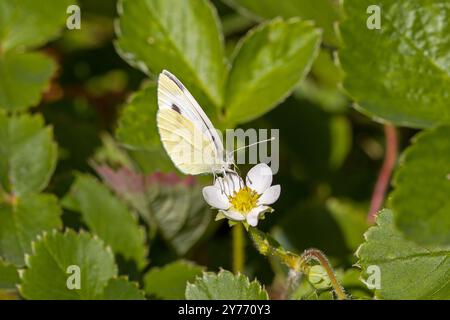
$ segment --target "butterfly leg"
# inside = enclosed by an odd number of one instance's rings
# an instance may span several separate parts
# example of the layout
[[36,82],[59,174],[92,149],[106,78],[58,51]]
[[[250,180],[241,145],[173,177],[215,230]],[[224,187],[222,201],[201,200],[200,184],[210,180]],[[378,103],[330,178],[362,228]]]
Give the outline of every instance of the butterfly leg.
[[222,194],[226,193],[225,192],[223,187],[221,183],[221,181],[215,171],[212,170],[213,176],[213,184],[217,183],[215,182],[217,181]]
[[[214,178],[214,180],[218,182],[219,186],[220,189],[222,194],[224,194],[228,197],[230,196],[227,192],[227,188],[226,188],[228,185],[228,190],[231,190],[227,181],[226,183],[226,179],[221,177],[215,172],[213,172]],[[224,184],[227,183],[227,185]]]
[[225,169],[222,169],[223,180],[224,184],[224,186],[226,182],[226,187],[228,187],[228,190],[230,194],[226,196],[231,196],[233,192],[233,190],[235,190],[234,180],[229,176],[228,170],[224,168]]
[[[234,168],[230,171],[238,175],[239,178],[241,176],[240,171],[238,167],[234,162],[232,165],[233,167]],[[242,184],[244,183],[242,179],[238,179],[239,183],[239,188],[241,189],[246,186]]]

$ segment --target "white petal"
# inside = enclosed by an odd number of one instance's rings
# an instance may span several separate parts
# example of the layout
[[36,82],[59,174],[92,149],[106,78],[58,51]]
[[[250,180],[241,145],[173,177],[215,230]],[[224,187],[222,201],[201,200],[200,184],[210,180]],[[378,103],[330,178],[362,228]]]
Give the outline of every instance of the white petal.
[[275,185],[270,187],[262,194],[258,200],[258,204],[264,205],[268,205],[272,204],[277,201],[280,195],[281,189],[280,185]]
[[267,188],[269,188],[272,182],[272,171],[268,165],[264,163],[260,163],[255,166],[248,172],[246,181],[246,185],[257,192],[258,194],[262,194]]
[[206,202],[211,206],[218,209],[225,210],[229,208],[231,204],[230,203],[227,197],[224,193],[221,192],[221,190],[214,186],[208,186],[203,188],[203,196]]
[[238,211],[230,210],[221,210],[220,213],[221,211],[224,215],[232,220],[238,221],[242,221],[245,220],[245,216],[239,212]]
[[266,210],[270,208],[266,206],[258,206],[253,209],[247,214],[246,219],[249,225],[253,227],[257,226],[259,218],[259,215]]

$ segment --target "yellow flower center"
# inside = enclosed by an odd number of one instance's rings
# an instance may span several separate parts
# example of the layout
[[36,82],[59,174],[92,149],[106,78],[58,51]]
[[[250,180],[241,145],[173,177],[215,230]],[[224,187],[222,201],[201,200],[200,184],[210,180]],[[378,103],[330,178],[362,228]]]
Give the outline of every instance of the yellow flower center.
[[229,196],[229,200],[233,208],[238,211],[242,213],[247,213],[257,206],[257,202],[259,197],[258,193],[248,187],[244,187],[237,192],[234,192],[232,196]]

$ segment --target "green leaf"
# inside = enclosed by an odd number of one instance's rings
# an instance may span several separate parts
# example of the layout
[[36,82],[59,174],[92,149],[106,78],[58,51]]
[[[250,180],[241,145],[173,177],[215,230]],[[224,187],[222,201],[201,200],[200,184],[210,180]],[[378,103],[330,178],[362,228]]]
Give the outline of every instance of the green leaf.
[[217,107],[221,106],[223,102],[223,92],[224,82],[227,72],[225,61],[223,38],[218,17],[213,6],[206,0],[156,0],[152,1],[140,0],[120,0],[119,5],[119,22],[116,29],[118,39],[116,43],[118,51],[125,60],[146,72],[150,71],[156,75],[165,68],[174,73],[200,102],[209,101],[202,106],[207,109],[212,107],[211,103]]
[[25,197],[17,199],[14,203],[0,203],[0,255],[10,262],[18,266],[24,265],[24,255],[31,252],[31,244],[40,233],[56,228],[61,228],[62,224],[60,215],[61,211],[56,197],[48,194],[32,194]]
[[143,292],[139,289],[138,284],[134,282],[130,282],[127,278],[123,277],[115,278],[110,280],[104,290],[102,299],[107,300],[145,300],[145,296]]
[[16,286],[19,282],[19,276],[16,267],[0,259],[0,290],[3,289],[15,289]]
[[200,186],[197,185],[187,190],[189,195],[189,207],[186,213],[186,221],[178,232],[173,235],[169,240],[171,244],[179,255],[184,255],[202,238],[207,231],[213,218],[211,211],[204,201]]
[[18,54],[12,53],[7,53],[0,56],[0,109],[5,109],[9,111],[19,111],[31,106],[37,105],[40,101],[41,95],[45,89],[49,86],[49,82],[56,69],[55,62],[49,57],[40,53],[22,53]]
[[131,167],[133,166],[133,162],[129,155],[110,134],[106,133],[102,133],[100,136],[101,142],[101,147],[97,148],[94,155],[93,154],[91,165],[97,163],[106,163],[110,165],[117,166],[124,166]]
[[68,6],[77,3],[73,0],[60,0],[56,1],[50,5],[32,0],[17,0],[13,1],[0,1],[0,52],[5,52],[14,49],[23,50],[23,48],[37,47],[56,37],[64,25],[66,20],[69,15],[66,12]]
[[137,264],[138,268],[143,268],[146,264],[147,249],[145,245],[145,234],[143,228],[140,227],[135,216],[129,210],[125,204],[118,199],[110,192],[106,186],[101,184],[93,177],[86,175],[79,174],[71,188],[70,192],[63,200],[63,206],[69,209],[80,212],[84,221],[93,233],[95,233],[109,245],[110,245],[115,254],[119,255],[127,261],[132,260]]
[[155,83],[150,83],[132,95],[129,102],[126,104],[121,113],[116,131],[116,138],[124,145],[132,149],[138,149],[153,150],[162,146],[160,142],[159,135],[157,131],[156,121],[157,105],[157,91]]
[[16,286],[19,284],[19,276],[16,267],[0,259],[0,300],[18,299],[18,294]]
[[329,50],[325,47],[321,47],[320,51],[311,68],[311,77],[306,78],[294,92],[294,96],[308,100],[320,107],[325,111],[331,113],[344,113],[350,111],[350,106],[347,98],[340,86],[344,76],[342,69],[337,64],[334,52]]
[[235,52],[226,90],[226,116],[229,122],[245,122],[256,118],[267,112],[287,97],[298,83],[308,72],[314,59],[317,55],[320,42],[320,31],[309,22],[303,22],[295,18],[287,21],[275,19],[252,30],[242,39]]
[[[322,108],[325,112],[333,113],[344,112],[348,110],[348,103],[345,96],[343,94],[337,87],[332,87],[320,86],[313,80],[307,77],[300,85],[297,90],[294,91],[294,95],[298,98],[301,98],[310,101],[316,105]],[[316,74],[312,75],[315,79]]]
[[135,165],[139,168],[140,171],[145,173],[158,172],[168,173],[176,171],[175,167],[173,163],[168,156],[164,149],[160,149],[152,150],[129,150],[130,157],[135,161]]
[[[346,74],[344,87],[358,104],[361,111],[381,120],[393,122],[398,125],[414,127],[428,127],[438,122],[450,120],[449,90],[450,82],[450,22],[448,18],[450,14],[450,7],[447,0],[426,1],[422,0],[400,1],[380,0],[375,3],[371,0],[348,0],[343,3],[348,18],[341,24],[341,31],[345,46],[340,53],[340,61]],[[381,6],[381,30],[369,30],[365,24],[370,15],[366,13],[367,8],[374,4]]]
[[157,228],[164,240],[175,250],[178,255],[184,255],[200,240],[207,230],[213,217],[202,196],[201,188],[192,177],[180,178],[173,173],[169,174],[156,173],[148,175],[141,174],[124,167],[115,171],[107,166],[95,166],[96,171],[113,190],[132,207],[136,209],[149,226],[149,234],[153,235],[153,229]]
[[241,274],[235,275],[230,272],[222,269],[219,273],[204,272],[202,278],[197,278],[195,282],[189,283],[186,288],[186,299],[189,300],[268,300],[269,298],[267,293],[257,280],[250,282],[246,276]]
[[151,203],[151,208],[156,220],[158,221],[158,225],[162,234],[165,239],[172,239],[182,227],[186,221],[189,207],[189,195],[185,187],[181,186],[167,186],[161,185],[159,186],[154,186],[158,193]]
[[337,270],[337,278],[340,283],[346,290],[349,296],[353,299],[373,299],[373,292],[367,288],[365,284],[361,280],[361,270],[356,266],[352,266],[354,267],[349,269],[345,270]]
[[142,216],[143,220],[148,223],[148,236],[149,240],[153,239],[156,229],[156,223],[153,218],[149,205],[149,198],[146,192],[146,182],[148,182],[148,177],[129,169],[128,167],[122,167],[116,170],[106,165],[95,165],[94,168],[98,175],[102,178],[103,182],[111,188],[119,198],[125,202]]
[[186,285],[188,281],[194,281],[197,276],[201,275],[204,268],[184,260],[179,260],[168,264],[161,268],[154,267],[144,276],[145,290],[147,294],[155,296],[162,299],[181,300],[185,298]]
[[[109,280],[117,275],[117,267],[114,262],[114,257],[112,251],[106,247],[103,241],[86,233],[77,234],[73,230],[69,230],[63,234],[58,232],[45,233],[33,246],[33,254],[27,257],[26,268],[21,275],[22,282],[20,286],[21,295],[27,299],[64,300],[77,299],[75,300],[97,299],[103,296],[103,291]],[[78,274],[70,270],[69,266],[78,266],[80,273],[80,289],[73,288],[69,289],[68,283],[72,284],[71,278]]]
[[395,211],[396,225],[410,239],[422,244],[435,244],[450,245],[450,130],[450,126],[446,125],[422,132],[414,138],[414,143],[403,154],[400,165],[394,177],[394,190],[390,198],[390,206]]
[[252,17],[271,19],[279,16],[285,18],[299,17],[306,20],[314,20],[316,24],[324,30],[324,37],[326,41],[332,44],[338,44],[333,26],[340,16],[337,5],[334,4],[332,0],[318,0],[314,1],[308,0],[257,0],[222,0],[226,3],[235,8],[244,15]]
[[344,95],[343,97],[343,92],[338,87],[342,81],[344,76],[344,72],[340,67],[336,58],[335,52],[330,50],[323,46],[320,51],[312,67],[311,71],[313,75],[313,79],[310,80],[323,86],[324,88],[337,90],[342,95],[341,99],[345,101],[341,103],[346,105],[340,107],[335,111],[344,111],[348,109],[348,105],[344,103],[346,100]]
[[326,206],[331,215],[339,226],[345,239],[348,248],[355,251],[364,240],[363,236],[364,232],[368,229],[369,225],[366,218],[366,212],[365,207],[349,201],[332,198],[326,201]]
[[363,278],[368,279],[368,267],[372,265],[380,267],[381,280],[380,289],[375,291],[377,296],[384,299],[450,299],[450,251],[435,246],[423,247],[405,239],[401,233],[395,228],[393,213],[389,210],[384,210],[378,215],[377,222],[378,226],[370,228],[365,235],[366,241],[357,251],[359,262],[363,270]]
[[153,191],[158,192],[150,203],[151,208],[162,236],[176,252],[180,256],[186,254],[200,239],[205,233],[213,217],[210,210],[206,205],[202,197],[200,186],[186,186],[182,185],[174,186],[167,186],[161,185],[155,190],[155,185]]
[[150,83],[134,94],[129,101],[124,107],[119,118],[115,135],[118,141],[125,146],[134,160],[146,171],[173,171],[175,168],[162,146],[156,124],[157,101],[156,92],[156,84]]
[[8,117],[0,113],[0,195],[3,190],[15,196],[22,196],[29,193],[42,191],[47,185],[56,165],[57,155],[57,147],[53,140],[51,127],[44,128],[44,123],[42,117],[37,115],[25,115]]

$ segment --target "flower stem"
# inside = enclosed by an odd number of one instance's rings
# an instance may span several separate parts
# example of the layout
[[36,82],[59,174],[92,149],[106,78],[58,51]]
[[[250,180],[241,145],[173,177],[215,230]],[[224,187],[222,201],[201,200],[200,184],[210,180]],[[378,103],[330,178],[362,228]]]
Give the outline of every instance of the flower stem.
[[239,223],[232,227],[233,259],[233,272],[235,273],[242,272],[244,267],[245,257],[245,241],[243,227],[242,223]]
[[375,221],[378,212],[383,204],[385,196],[390,180],[391,174],[394,168],[397,159],[398,149],[398,142],[396,128],[390,124],[386,124],[384,128],[386,144],[386,148],[384,161],[377,180],[372,196],[370,208],[367,219],[369,223],[373,224]]
[[260,253],[266,256],[273,256],[278,258],[292,270],[296,272],[300,272],[307,274],[311,267],[308,263],[310,260],[314,260],[320,263],[320,264],[325,270],[338,299],[343,300],[348,299],[342,287],[339,283],[332,268],[325,255],[320,250],[312,248],[307,250],[300,256],[286,250],[277,242],[267,234],[255,228],[249,228],[249,234],[255,246]]
[[312,248],[305,251],[300,257],[307,261],[311,259],[315,260],[320,263],[327,273],[328,277],[335,292],[339,300],[343,300],[348,299],[342,287],[339,283],[331,266],[327,258],[321,251],[317,249]]

